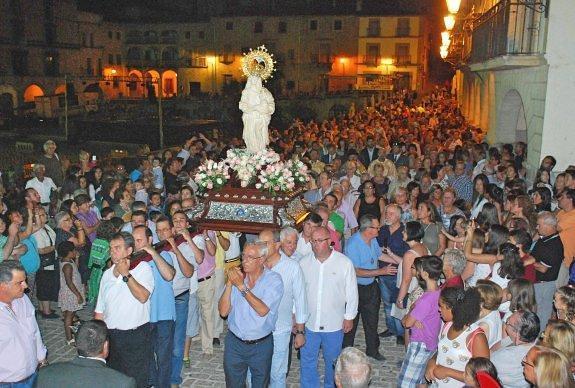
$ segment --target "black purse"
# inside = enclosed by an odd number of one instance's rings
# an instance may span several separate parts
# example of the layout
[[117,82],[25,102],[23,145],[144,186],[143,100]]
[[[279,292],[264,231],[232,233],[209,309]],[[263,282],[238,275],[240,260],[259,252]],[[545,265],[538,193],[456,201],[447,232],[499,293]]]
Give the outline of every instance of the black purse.
[[[40,270],[46,270],[50,271],[51,270],[55,270],[58,263],[55,250],[53,252],[45,254],[40,254]],[[50,235],[50,234],[46,228],[43,228],[50,242],[50,246],[52,246],[54,242],[53,241]],[[52,267],[54,268],[49,268],[47,269],[47,267]]]

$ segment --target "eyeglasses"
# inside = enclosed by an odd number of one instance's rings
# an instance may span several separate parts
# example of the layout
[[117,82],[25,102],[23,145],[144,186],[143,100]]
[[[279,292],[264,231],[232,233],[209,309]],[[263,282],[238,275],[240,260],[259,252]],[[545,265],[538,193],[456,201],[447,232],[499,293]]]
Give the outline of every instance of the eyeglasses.
[[505,322],[505,324],[506,326],[511,328],[516,331],[517,331],[517,327],[509,322],[510,320],[511,319],[507,319]]
[[257,257],[245,256],[247,255],[242,254],[242,261],[245,262],[250,262],[254,260],[256,260],[263,257],[263,255],[261,255]]
[[314,244],[319,244],[326,241],[330,239],[330,237],[329,237],[322,239],[310,240],[310,243],[316,245]]
[[535,365],[534,364],[527,361],[526,357],[525,356],[521,362],[521,364],[524,368],[526,365],[531,367],[534,368],[535,368]]

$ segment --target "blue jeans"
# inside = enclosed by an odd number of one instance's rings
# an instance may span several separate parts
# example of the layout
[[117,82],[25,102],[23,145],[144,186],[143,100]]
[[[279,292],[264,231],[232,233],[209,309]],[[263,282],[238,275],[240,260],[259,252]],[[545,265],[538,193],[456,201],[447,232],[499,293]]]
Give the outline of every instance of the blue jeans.
[[27,378],[17,383],[0,383],[0,387],[3,388],[30,388],[34,387],[34,385],[37,379],[37,372],[36,372]]
[[320,348],[322,349],[325,367],[324,388],[332,388],[335,386],[334,379],[334,363],[341,352],[343,339],[343,330],[339,330],[335,332],[314,332],[306,328],[306,344],[300,349],[301,360],[300,383],[301,387],[312,388],[320,388],[320,381],[317,368]]
[[270,379],[270,372],[273,353],[274,349],[273,338],[271,335],[261,342],[254,344],[246,344],[239,339],[229,330],[225,337],[224,358],[224,369],[227,388],[245,388],[248,369],[250,370],[251,378],[250,380],[252,388],[264,388],[268,386]]
[[176,316],[173,344],[173,349],[171,361],[171,384],[182,384],[181,372],[183,364],[184,347],[185,343],[189,301],[189,294],[188,293],[175,298]]
[[286,381],[288,364],[289,350],[291,332],[279,333],[273,335],[274,341],[274,345],[270,378],[270,388],[282,388],[286,386]]
[[379,285],[384,306],[385,320],[387,329],[395,336],[404,336],[404,329],[400,321],[391,316],[391,311],[392,305],[396,300],[400,290],[396,286],[397,275],[386,275],[379,277]]
[[159,388],[170,387],[171,371],[171,358],[173,346],[174,332],[174,321],[169,320],[162,321],[151,323],[151,335],[152,355],[150,358],[149,384]]

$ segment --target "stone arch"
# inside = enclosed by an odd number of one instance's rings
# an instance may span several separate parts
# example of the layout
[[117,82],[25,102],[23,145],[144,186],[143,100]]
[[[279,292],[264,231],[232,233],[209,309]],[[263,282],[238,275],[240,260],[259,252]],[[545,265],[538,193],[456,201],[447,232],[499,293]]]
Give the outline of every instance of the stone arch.
[[510,89],[505,95],[497,111],[497,141],[504,143],[513,143],[517,141],[527,142],[527,124],[524,107],[523,100],[519,92],[515,89]]
[[128,82],[129,96],[132,97],[142,97],[144,90],[143,77],[142,73],[138,70],[133,69],[129,72],[128,76],[129,80]]
[[150,98],[150,96],[149,92],[153,87],[154,93],[154,97],[158,97],[158,85],[157,81],[159,80],[160,75],[158,71],[156,70],[151,69],[147,71],[146,71],[143,76],[143,80],[145,85],[144,88],[146,89],[145,93],[148,98]]
[[55,89],[54,94],[57,95],[61,94],[65,94],[66,90],[66,88],[65,84],[60,84],[62,85],[58,85]]
[[104,93],[99,83],[97,81],[96,83],[92,83],[87,85],[84,89],[84,92],[87,93],[99,93],[97,94],[101,97],[104,96]]
[[167,70],[162,73],[162,88],[164,97],[172,97],[177,95],[178,82],[177,81],[177,73],[173,70]]
[[34,102],[34,101],[36,97],[40,97],[45,95],[44,91],[39,85],[35,84],[31,84],[25,89],[23,97],[24,97],[24,102]]
[[12,110],[18,107],[18,93],[14,87],[13,86],[4,84],[5,85],[0,85],[0,96],[3,96],[3,101],[7,108],[9,101],[10,99],[11,101]]

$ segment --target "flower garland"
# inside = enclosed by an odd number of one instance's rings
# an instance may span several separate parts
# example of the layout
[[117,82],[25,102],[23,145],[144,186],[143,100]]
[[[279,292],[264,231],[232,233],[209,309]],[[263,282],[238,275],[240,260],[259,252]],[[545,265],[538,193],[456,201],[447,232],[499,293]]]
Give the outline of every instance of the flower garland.
[[223,161],[218,163],[212,160],[207,160],[204,164],[199,167],[194,179],[201,191],[222,188],[230,178],[229,171],[229,166]]
[[255,184],[256,189],[269,192],[273,197],[282,192],[293,191],[297,186],[304,185],[309,179],[307,166],[299,160],[292,160],[285,162],[280,161],[280,156],[272,150],[263,150],[252,155],[244,149],[232,149],[227,151],[226,159],[218,163],[211,160],[200,166],[198,172],[195,176],[195,180],[201,191],[222,188],[230,178],[229,170],[233,170],[242,188],[248,187]]

